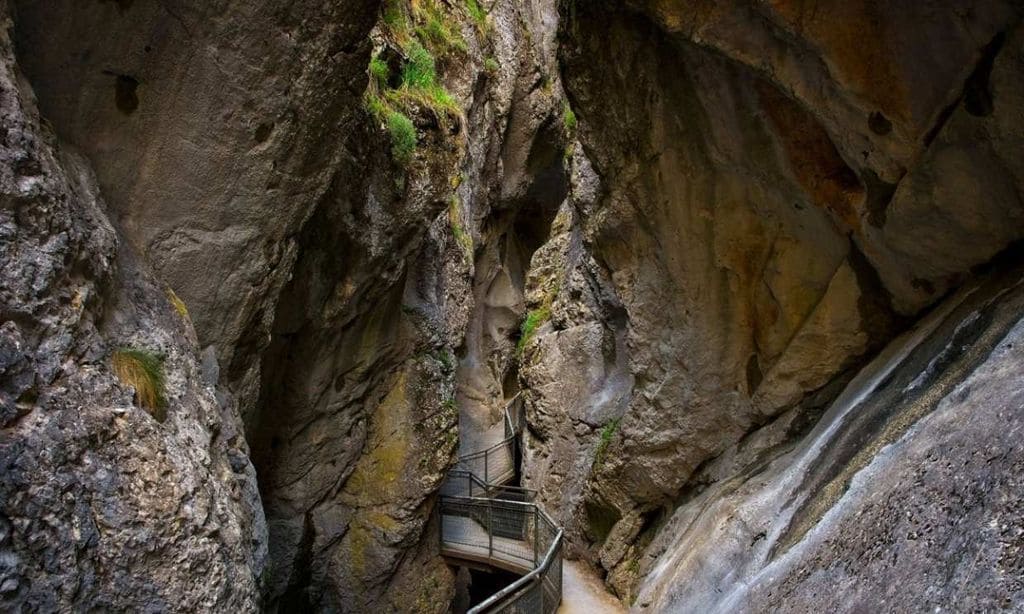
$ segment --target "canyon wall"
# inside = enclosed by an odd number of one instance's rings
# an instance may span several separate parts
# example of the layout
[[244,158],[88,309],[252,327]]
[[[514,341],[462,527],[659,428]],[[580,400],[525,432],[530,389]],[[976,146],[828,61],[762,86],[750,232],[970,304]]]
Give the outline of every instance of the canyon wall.
[[[199,362],[196,336],[188,314],[108,216],[106,203],[86,158],[56,137],[38,111],[33,93],[14,60],[7,4],[0,2],[0,178],[3,324],[0,328],[0,473],[0,609],[11,611],[129,610],[136,611],[253,611],[260,603],[258,580],[267,558],[266,529],[241,420],[215,397],[216,378]],[[139,374],[120,369],[138,359],[159,361],[163,391],[146,406],[124,378],[142,386]]]
[[[1021,6],[1011,1],[914,3],[664,0],[363,0],[230,2],[226,0],[2,0],[3,228],[0,418],[0,604],[9,609],[444,611],[464,601],[464,585],[437,554],[434,495],[457,453],[479,449],[516,394],[526,401],[522,478],[566,531],[568,553],[592,564],[619,598],[640,611],[733,611],[913,608],[953,601],[965,608],[1020,607],[1017,424],[1020,271],[1016,255],[1024,232]],[[162,395],[150,395],[155,363]]]
[[[467,4],[356,1],[310,2],[12,2],[13,36],[20,66],[37,94],[42,115],[65,148],[79,150],[121,240],[153,272],[196,328],[188,359],[200,364],[215,407],[233,420],[232,441],[244,449],[242,469],[250,481],[245,500],[217,503],[261,520],[250,529],[260,557],[249,569],[252,602],[271,611],[306,607],[335,611],[446,611],[454,590],[454,575],[436,554],[436,528],[430,524],[433,494],[457,450],[457,403],[481,389],[480,406],[499,404],[507,364],[474,372],[463,359],[514,345],[529,252],[547,237],[522,210],[557,209],[562,156],[555,45],[557,13],[550,3]],[[405,99],[404,73],[426,50],[431,82]],[[412,129],[415,152],[400,160],[391,113],[400,112]],[[476,308],[505,281],[512,310]],[[97,346],[90,360],[110,364],[112,353]],[[371,59],[388,65],[384,79],[372,73]],[[246,441],[260,485],[256,496]],[[104,537],[109,548],[121,544],[117,535]]]
[[[607,572],[607,583],[629,603],[643,586],[644,607],[676,611],[761,610],[770,592],[738,593],[731,602],[715,600],[743,576],[724,575],[691,591],[682,587],[696,567],[667,571],[682,556],[693,556],[693,566],[731,566],[739,556],[719,551],[715,539],[736,540],[732,518],[750,499],[730,507],[704,491],[743,485],[750,497],[773,497],[757,473],[764,463],[801,441],[864,362],[925,310],[1019,240],[1024,230],[1017,111],[1020,100],[1019,6],[1001,2],[904,4],[852,3],[642,2],[563,2],[560,45],[562,77],[580,126],[572,173],[573,218],[559,239],[540,248],[531,271],[528,292],[549,293],[550,318],[531,344],[522,372],[531,410],[525,475],[566,526],[577,553]],[[850,593],[815,602],[810,589],[778,608],[833,607]],[[686,542],[672,539],[693,518],[718,525],[692,525]],[[819,552],[817,561],[792,557],[805,568],[831,561]],[[929,571],[902,573],[919,587]],[[980,542],[960,545],[971,553],[987,548]],[[931,551],[936,560],[955,555]]]

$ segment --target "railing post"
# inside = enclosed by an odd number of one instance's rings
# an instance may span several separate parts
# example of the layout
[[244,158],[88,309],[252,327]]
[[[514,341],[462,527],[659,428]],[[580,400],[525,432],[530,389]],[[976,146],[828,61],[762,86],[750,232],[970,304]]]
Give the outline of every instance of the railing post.
[[533,507],[534,517],[534,548],[533,546],[534,554],[534,565],[536,566],[539,562],[538,556],[539,546],[539,517],[538,508],[535,504]]
[[488,468],[489,450],[484,452],[484,463],[485,467],[484,474],[484,482],[489,484],[491,482]]
[[492,503],[488,501],[487,508],[487,513],[488,553],[489,558],[493,557],[493,532]]

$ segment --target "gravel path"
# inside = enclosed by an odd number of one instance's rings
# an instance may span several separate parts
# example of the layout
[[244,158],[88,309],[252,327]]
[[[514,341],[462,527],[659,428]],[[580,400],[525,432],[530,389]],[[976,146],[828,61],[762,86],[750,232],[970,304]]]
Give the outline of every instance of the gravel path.
[[565,560],[563,564],[563,593],[562,602],[557,614],[618,614],[627,612],[625,607],[612,595],[607,591],[603,583],[582,563]]

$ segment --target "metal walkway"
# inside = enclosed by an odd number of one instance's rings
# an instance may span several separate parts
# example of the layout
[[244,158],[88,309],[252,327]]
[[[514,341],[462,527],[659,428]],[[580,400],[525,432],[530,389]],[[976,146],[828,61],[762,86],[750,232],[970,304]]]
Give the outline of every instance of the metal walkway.
[[442,485],[439,505],[441,554],[468,564],[499,568],[523,575],[520,579],[471,609],[470,614],[503,612],[527,614],[553,614],[559,607],[562,591],[562,531],[534,501],[536,492],[508,485],[516,476],[515,457],[517,436],[521,432],[523,416],[518,394],[506,407],[504,417],[505,438],[491,447],[460,457]]

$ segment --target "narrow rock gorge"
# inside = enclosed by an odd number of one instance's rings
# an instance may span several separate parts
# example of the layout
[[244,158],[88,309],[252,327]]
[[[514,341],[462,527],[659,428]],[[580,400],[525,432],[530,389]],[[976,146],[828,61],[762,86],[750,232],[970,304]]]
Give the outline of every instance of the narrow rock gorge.
[[0,468],[0,610],[15,612],[464,612],[516,579],[498,564],[454,558],[446,548],[446,486],[482,450],[508,445],[508,475],[490,485],[491,464],[480,473],[488,501],[497,490],[530,494],[535,568],[542,512],[556,527],[561,611],[729,612],[1024,611],[1024,156],[1024,5],[1014,0],[845,1],[656,0],[0,0]]

